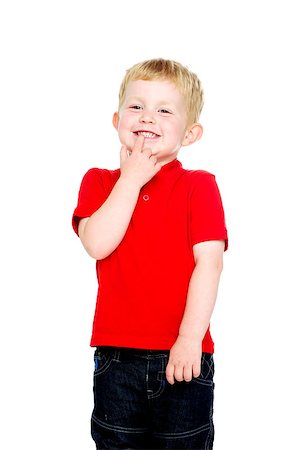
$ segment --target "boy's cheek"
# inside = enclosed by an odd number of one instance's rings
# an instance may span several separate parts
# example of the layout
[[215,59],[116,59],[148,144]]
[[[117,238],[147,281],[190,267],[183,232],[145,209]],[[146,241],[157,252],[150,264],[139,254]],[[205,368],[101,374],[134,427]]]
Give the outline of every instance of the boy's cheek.
[[128,132],[126,132],[121,126],[120,128],[119,126],[118,131],[119,138],[122,144],[125,144],[125,141],[129,140],[128,139]]
[[137,137],[134,136],[132,132],[131,135],[129,133],[119,132],[119,139],[121,144],[126,146],[128,149],[132,149],[136,141]]

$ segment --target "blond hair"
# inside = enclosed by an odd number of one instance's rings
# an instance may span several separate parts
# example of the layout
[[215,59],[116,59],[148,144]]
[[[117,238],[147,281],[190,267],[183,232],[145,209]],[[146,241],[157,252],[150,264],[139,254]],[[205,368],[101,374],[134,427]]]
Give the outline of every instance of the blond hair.
[[204,95],[201,83],[196,74],[190,71],[188,68],[177,62],[172,60],[166,60],[161,58],[148,60],[136,64],[126,71],[126,74],[121,83],[119,94],[119,109],[124,102],[127,86],[130,81],[143,80],[153,81],[154,80],[165,80],[173,82],[184,98],[187,114],[187,126],[198,121],[204,102]]

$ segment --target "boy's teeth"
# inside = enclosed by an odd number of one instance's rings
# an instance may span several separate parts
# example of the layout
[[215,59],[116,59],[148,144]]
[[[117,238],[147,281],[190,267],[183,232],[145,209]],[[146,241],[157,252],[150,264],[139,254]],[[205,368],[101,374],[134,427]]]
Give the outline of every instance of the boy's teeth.
[[153,138],[157,136],[155,133],[140,131],[139,130],[138,135],[142,135],[147,138]]

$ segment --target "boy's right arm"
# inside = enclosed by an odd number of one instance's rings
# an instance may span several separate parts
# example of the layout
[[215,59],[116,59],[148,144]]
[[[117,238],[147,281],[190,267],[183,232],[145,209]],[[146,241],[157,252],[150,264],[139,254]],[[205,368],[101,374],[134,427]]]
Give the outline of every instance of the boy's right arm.
[[99,209],[88,218],[84,218],[80,220],[78,231],[82,244],[90,256],[98,260],[103,259],[111,254],[120,243],[124,237],[137,202],[140,190],[161,168],[161,164],[157,163],[157,159],[151,155],[151,150],[147,149],[143,149],[144,140],[144,136],[139,136],[129,156],[125,146],[122,146],[120,154],[120,166],[121,174],[119,178],[107,199]]

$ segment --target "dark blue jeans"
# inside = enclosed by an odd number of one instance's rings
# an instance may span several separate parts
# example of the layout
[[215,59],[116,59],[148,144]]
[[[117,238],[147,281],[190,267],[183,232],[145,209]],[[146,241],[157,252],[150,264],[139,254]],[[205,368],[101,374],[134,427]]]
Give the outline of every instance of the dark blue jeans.
[[98,347],[95,352],[94,391],[94,410],[92,416],[92,435],[97,449],[194,449],[211,450],[213,446],[214,433],[213,420],[213,399],[214,385],[213,381],[214,369],[213,354],[203,353],[202,358],[201,373],[198,378],[193,378],[191,382],[176,382],[173,386],[167,382],[165,372],[170,352],[166,350],[161,351],[139,350],[110,347]]

